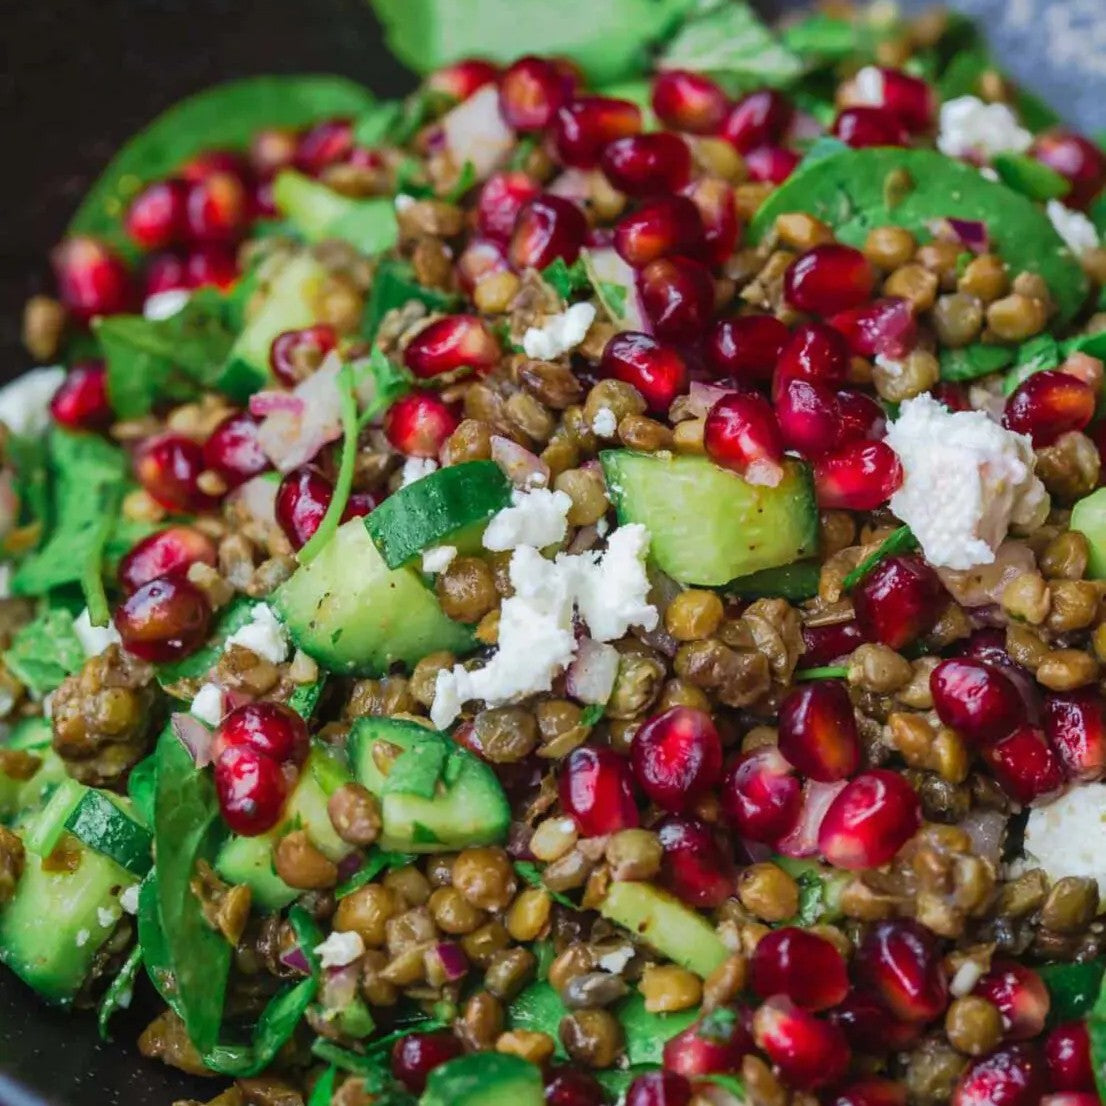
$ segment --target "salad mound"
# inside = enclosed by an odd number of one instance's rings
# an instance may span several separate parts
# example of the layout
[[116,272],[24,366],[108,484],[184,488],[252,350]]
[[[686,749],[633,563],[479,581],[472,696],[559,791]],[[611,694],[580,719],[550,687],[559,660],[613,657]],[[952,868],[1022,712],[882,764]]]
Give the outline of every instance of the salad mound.
[[212,1083],[219,1106],[815,1106],[1089,1106],[1106,1093],[1106,862],[1101,845],[1106,805],[1106,493],[1101,489],[1106,315],[1106,153],[1001,74],[977,31],[956,14],[832,8],[767,28],[743,2],[375,0],[391,46],[424,77],[406,101],[383,103],[353,81],[323,76],[253,78],[204,91],[160,116],[107,166],[52,255],[57,290],[27,303],[24,338],[39,366],[0,390],[0,960],[47,1003],[96,1011],[103,1036],[139,987],[157,1007],[138,1050]]

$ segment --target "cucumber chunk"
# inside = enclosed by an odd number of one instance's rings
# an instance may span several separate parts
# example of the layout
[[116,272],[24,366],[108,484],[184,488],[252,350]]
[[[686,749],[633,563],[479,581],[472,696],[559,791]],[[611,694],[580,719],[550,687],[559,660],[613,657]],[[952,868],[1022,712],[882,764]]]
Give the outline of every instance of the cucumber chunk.
[[[383,826],[380,843],[384,849],[408,852],[440,852],[504,841],[510,818],[509,804],[493,771],[478,758],[445,735],[412,722],[397,719],[364,717],[355,722],[348,745],[351,766],[358,781],[380,800]],[[399,753],[384,772],[385,756],[398,749]]]
[[309,243],[330,239],[342,239],[351,243],[361,252],[371,255],[385,251],[395,244],[398,233],[393,201],[389,198],[358,200],[347,197],[293,170],[280,171],[274,182],[273,200],[281,214],[290,221]]
[[511,484],[493,461],[476,460],[442,468],[396,491],[365,518],[365,525],[388,567],[394,569],[412,562],[426,549],[441,544],[454,545],[462,554],[481,551],[481,537],[489,519],[511,502]]
[[668,457],[613,449],[600,455],[608,486],[620,523],[643,523],[650,532],[650,555],[660,569],[683,584],[721,586],[737,578],[812,556],[817,550],[819,518],[809,467],[793,460],[785,463],[786,474],[776,488],[749,484],[735,473],[721,468],[705,458],[689,456]]
[[411,667],[429,653],[444,650],[462,655],[475,645],[470,629],[447,618],[436,599],[412,568],[389,570],[360,518],[341,525],[331,540],[310,564],[300,567],[270,600],[296,645],[330,671],[348,674],[382,675],[397,661]]
[[107,856],[138,878],[142,878],[152,866],[152,834],[121,808],[125,800],[94,788],[88,788],[65,822],[66,828],[75,836],[94,850]]
[[[16,759],[9,766],[0,761],[0,824],[4,824],[27,812],[39,809],[53,791],[67,776],[64,763],[51,747],[52,732],[49,720],[38,716],[23,719],[16,723],[2,747],[7,750],[24,752],[38,759],[37,768],[30,762],[22,764]],[[28,767],[33,768],[30,775],[25,774]]]
[[1100,488],[1077,502],[1072,509],[1070,524],[1070,530],[1082,532],[1088,540],[1089,552],[1086,575],[1092,579],[1106,579],[1106,488]]
[[448,1062],[434,1069],[428,1078],[425,1091],[419,1100],[420,1106],[543,1106],[544,1100],[541,1069],[518,1056],[493,1052],[476,1052]]

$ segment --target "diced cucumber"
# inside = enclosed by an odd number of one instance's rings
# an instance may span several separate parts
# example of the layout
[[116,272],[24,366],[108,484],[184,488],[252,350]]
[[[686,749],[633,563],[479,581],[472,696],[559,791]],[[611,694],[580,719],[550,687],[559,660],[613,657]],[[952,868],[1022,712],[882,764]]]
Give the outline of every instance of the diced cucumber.
[[1076,503],[1071,512],[1070,529],[1084,534],[1089,543],[1089,553],[1086,574],[1090,579],[1106,579],[1106,488],[1100,488]]
[[776,487],[749,484],[736,473],[720,468],[704,457],[649,454],[613,449],[600,454],[606,480],[620,523],[643,523],[650,532],[650,554],[660,569],[681,583],[718,586],[762,570],[789,564],[817,552],[819,518],[809,467],[796,461],[785,462],[785,476]]
[[346,674],[382,675],[397,661],[411,667],[430,652],[445,650],[461,655],[475,647],[470,629],[446,617],[433,594],[412,568],[389,570],[360,518],[343,524],[314,560],[298,569],[270,600],[297,646],[329,670]]
[[462,553],[480,552],[481,538],[489,518],[510,503],[511,485],[497,464],[489,460],[475,460],[439,469],[423,478],[397,490],[365,518],[365,524],[387,566],[393,569],[415,561],[424,549],[443,544],[453,545]]
[[15,723],[6,741],[3,742],[3,747],[11,749],[35,749],[50,745],[52,741],[52,727],[49,719],[42,716],[33,716],[22,719]]
[[273,198],[278,209],[310,243],[334,238],[348,241],[363,253],[372,255],[385,251],[395,244],[398,232],[393,201],[389,198],[359,200],[344,196],[321,183],[293,170],[287,169],[280,172],[274,181]]
[[818,562],[806,561],[762,570],[733,580],[725,587],[727,592],[740,598],[752,600],[760,598],[780,597],[793,601],[799,601],[811,598],[818,594],[821,567]]
[[30,776],[10,773],[0,760],[0,823],[6,823],[25,813],[39,809],[59,783],[67,777],[64,763],[51,747],[52,732],[49,720],[38,716],[23,719],[16,723],[2,747],[8,750],[26,752],[40,761]]
[[470,1053],[439,1066],[430,1073],[424,1092],[419,1100],[419,1106],[543,1106],[544,1099],[541,1069],[518,1056],[488,1051]]
[[[380,843],[384,849],[408,852],[439,852],[504,841],[510,817],[510,808],[494,772],[473,754],[437,731],[400,719],[365,717],[358,719],[350,735],[348,745],[351,766],[357,779],[380,800],[383,825]],[[400,751],[385,773],[386,755]]]

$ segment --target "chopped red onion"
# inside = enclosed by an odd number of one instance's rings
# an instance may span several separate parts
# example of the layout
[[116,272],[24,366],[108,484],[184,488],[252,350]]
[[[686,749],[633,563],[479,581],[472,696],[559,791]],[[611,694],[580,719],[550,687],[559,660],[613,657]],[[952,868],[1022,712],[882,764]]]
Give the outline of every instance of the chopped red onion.
[[213,732],[195,716],[185,712],[174,712],[169,719],[172,731],[185,747],[196,766],[200,768],[207,766],[212,760],[212,750]]
[[432,955],[437,959],[444,982],[450,983],[459,981],[467,974],[469,967],[469,962],[464,952],[459,945],[453,942],[438,942],[432,951]]
[[502,436],[495,435],[491,436],[491,458],[497,464],[512,483],[521,488],[544,487],[549,485],[550,469],[538,456],[510,439]]
[[252,415],[262,418],[277,412],[284,412],[297,416],[301,416],[304,409],[304,400],[292,392],[271,390],[256,393],[249,398],[249,410]]
[[619,664],[619,653],[613,645],[600,643],[585,637],[579,642],[575,658],[566,673],[566,689],[569,695],[583,703],[590,704],[604,704],[609,699],[617,676]]
[[355,851],[342,858],[337,864],[338,874],[341,881],[347,880],[362,868],[363,864],[363,858],[361,854]]
[[288,472],[312,460],[325,445],[341,436],[341,398],[338,383],[338,374],[343,363],[335,351],[327,356],[318,370],[297,385],[291,394],[300,401],[300,409],[282,408],[267,415],[258,430],[258,440],[263,450],[280,472]]
[[949,217],[930,221],[926,226],[937,238],[958,243],[973,253],[981,254],[988,252],[990,246],[988,229],[984,222],[977,220],[968,220]]
[[836,796],[848,784],[845,780],[829,783],[807,780],[804,785],[801,808],[798,823],[792,831],[777,844],[777,851],[782,855],[799,858],[818,854],[818,831],[829,807]]
[[310,964],[304,951],[299,945],[295,945],[281,953],[278,959],[283,966],[306,975],[310,974]]
[[359,960],[350,964],[326,969],[321,982],[320,997],[323,1006],[331,1010],[340,1010],[346,1008],[358,995],[361,971]]
[[227,498],[228,503],[240,509],[249,519],[262,525],[275,525],[275,505],[279,482],[263,474],[252,478],[230,492]]

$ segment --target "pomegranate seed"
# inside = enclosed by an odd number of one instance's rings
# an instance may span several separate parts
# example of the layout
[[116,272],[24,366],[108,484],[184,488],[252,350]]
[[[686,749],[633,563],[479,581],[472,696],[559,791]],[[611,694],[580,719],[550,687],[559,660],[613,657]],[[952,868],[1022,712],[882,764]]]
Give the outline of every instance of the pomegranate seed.
[[99,359],[75,363],[50,401],[50,413],[55,422],[71,429],[82,430],[103,430],[113,422],[113,414],[107,392],[107,376],[105,364]]
[[1044,1053],[1053,1089],[1063,1091],[1089,1091],[1094,1089],[1094,1079],[1087,1026],[1081,1019],[1060,1024],[1051,1030],[1044,1043]]
[[581,209],[569,200],[546,192],[524,205],[518,214],[510,242],[508,254],[511,265],[518,270],[529,268],[543,269],[559,257],[569,264],[575,263],[588,232],[587,222]]
[[250,166],[254,174],[263,180],[268,181],[282,169],[293,165],[298,144],[298,133],[292,128],[273,127],[262,129],[254,133],[251,139],[248,155]]
[[802,632],[804,648],[803,653],[803,664],[807,667],[816,667],[826,665],[853,652],[858,646],[867,640],[854,618],[847,622],[823,626],[812,626],[804,625]]
[[1038,1106],[1047,1084],[1044,1065],[1036,1048],[1023,1044],[1014,1044],[1002,1048],[972,1063],[961,1077],[953,1093],[950,1106]]
[[884,410],[877,401],[867,394],[851,390],[841,390],[836,393],[837,404],[841,420],[840,434],[842,443],[863,440],[874,440],[883,437],[886,426],[886,416]]
[[1071,374],[1057,370],[1047,370],[1030,375],[1008,398],[1003,415],[1003,425],[1009,429],[1029,436],[1036,448],[1052,444],[1066,431],[1081,430],[1089,424],[1094,415],[1095,392],[1089,385]]
[[867,106],[856,106],[841,111],[833,122],[832,134],[851,148],[907,146],[910,140],[909,132],[898,117],[893,113],[883,108]]
[[632,385],[640,392],[651,410],[658,414],[666,413],[674,399],[686,390],[688,379],[687,368],[683,358],[673,347],[662,344],[647,334],[633,331],[624,331],[612,336],[604,349],[599,369],[603,376],[616,379]]
[[434,321],[417,333],[404,351],[404,362],[417,378],[426,379],[467,368],[479,373],[492,368],[501,358],[501,350],[497,340],[480,317],[473,315],[452,315]]
[[814,857],[818,855],[818,832],[827,811],[834,800],[846,786],[846,781],[824,783],[808,779],[803,783],[801,804],[797,822],[789,833],[774,843],[775,850],[784,856],[796,858]]
[[183,180],[172,178],[150,183],[132,200],[125,217],[125,227],[128,234],[139,247],[145,250],[159,249],[176,243],[181,240],[186,224],[186,197],[190,187]]
[[149,535],[135,544],[121,560],[118,569],[118,579],[123,590],[129,594],[153,580],[172,574],[184,575],[192,564],[199,563],[214,566],[217,562],[216,546],[209,537],[194,528],[185,526],[174,526]]
[[873,995],[854,989],[843,1002],[829,1013],[831,1020],[841,1028],[850,1044],[855,1050],[874,1055],[905,1049],[922,1035],[923,1023],[904,1021],[893,1017]]
[[312,326],[284,331],[275,337],[270,346],[269,363],[274,376],[283,384],[292,387],[313,373],[327,354],[334,350],[337,344],[337,337],[333,328],[325,323]]
[[190,513],[213,509],[217,502],[216,498],[203,493],[198,486],[198,479],[205,467],[203,449],[197,442],[180,434],[165,433],[146,440],[138,448],[134,457],[134,469],[137,478],[149,495],[167,510]]
[[1042,1032],[1048,1015],[1050,1004],[1049,992],[1040,976],[1030,968],[1010,960],[998,959],[992,961],[990,970],[976,985],[972,993],[987,1000],[999,1010],[1003,1020],[1005,1039],[1011,1041],[1025,1040],[1036,1036]]
[[820,457],[830,452],[840,444],[843,422],[836,394],[832,388],[818,381],[799,378],[784,378],[774,399],[781,437],[786,447],[809,459]]
[[140,586],[115,609],[114,622],[126,649],[134,655],[152,663],[175,660],[196,650],[206,639],[211,616],[211,609],[205,594],[183,576],[175,575],[155,579]]
[[686,1077],[673,1071],[660,1070],[647,1072],[635,1078],[628,1088],[625,1100],[625,1106],[688,1106],[692,1095],[692,1085]]
[[676,706],[650,718],[635,732],[630,749],[631,761],[638,784],[650,799],[667,811],[679,812],[689,809],[713,787],[721,776],[722,750],[719,735],[709,714],[696,708]]
[[510,171],[492,174],[480,189],[476,207],[477,227],[481,234],[506,244],[510,239],[518,214],[524,206],[539,195],[541,190],[540,184],[526,173],[519,171]]
[[460,287],[470,296],[480,281],[497,272],[507,271],[510,267],[504,247],[500,242],[487,239],[473,239],[465,248],[456,262],[455,270]]
[[740,1070],[743,1057],[753,1048],[747,1031],[733,1011],[723,1008],[700,1019],[667,1041],[663,1049],[663,1067],[691,1079],[714,1073]]
[[395,448],[408,456],[436,458],[445,442],[459,424],[458,416],[435,393],[417,388],[394,402],[385,415],[383,428],[389,443]]
[[785,324],[771,315],[747,315],[717,321],[711,327],[704,342],[704,353],[709,366],[717,376],[731,376],[739,380],[769,381],[782,352],[790,336]]
[[616,189],[630,196],[643,196],[659,192],[676,192],[690,182],[692,165],[690,149],[685,141],[674,133],[661,131],[644,134],[634,134],[615,140],[604,149],[600,161],[600,166],[610,182]]
[[873,567],[856,586],[853,596],[857,622],[868,640],[878,641],[896,650],[901,649],[929,631],[940,613],[944,591],[937,574],[919,557],[912,555],[886,557]]
[[548,60],[533,56],[526,56],[513,63],[501,76],[499,82],[499,108],[504,120],[513,129],[520,132],[535,132],[546,129],[570,94],[571,89],[554,65]]
[[763,145],[747,151],[744,155],[745,164],[752,180],[778,185],[786,181],[798,166],[801,160],[800,154],[796,151],[781,146]]
[[333,495],[333,486],[323,473],[313,466],[303,466],[288,473],[281,481],[275,501],[275,518],[295,550],[301,548],[317,530],[322,521]]
[[1047,743],[1042,732],[1034,726],[1023,725],[985,750],[984,754],[997,780],[1011,798],[1024,805],[1059,791],[1065,781],[1063,766],[1057,754]]
[[642,127],[641,110],[630,101],[598,96],[584,96],[571,101],[557,110],[552,127],[552,140],[557,157],[564,165],[579,168],[592,168],[598,165],[604,149],[615,140],[639,133]]
[[144,298],[161,292],[187,289],[189,285],[184,257],[178,253],[168,252],[153,255],[147,259],[143,285]]
[[802,804],[801,783],[793,769],[776,747],[767,747],[747,753],[733,764],[724,777],[720,796],[724,813],[742,837],[761,843],[774,843],[789,833],[796,825]]
[[179,168],[179,176],[189,182],[201,181],[214,174],[229,174],[237,176],[244,181],[248,173],[248,167],[243,157],[237,151],[226,149],[211,149],[196,155]]
[[1096,1091],[1089,1091],[1085,1092],[1068,1092],[1045,1095],[1040,1099],[1039,1106],[1101,1106],[1101,1100]]
[[226,749],[220,754],[214,765],[214,779],[221,815],[231,830],[242,836],[257,836],[274,827],[281,818],[287,791],[287,782],[280,766],[272,759],[247,746],[235,746]]
[[853,354],[868,358],[882,355],[892,358],[904,358],[917,345],[917,327],[911,303],[901,298],[887,297],[834,315],[828,320],[829,324],[844,335]]
[[692,200],[698,209],[704,230],[704,245],[700,252],[706,261],[714,265],[722,265],[733,253],[738,241],[740,230],[733,188],[724,181],[714,178],[704,177],[685,189],[685,195]]
[[663,851],[661,881],[676,897],[689,906],[707,909],[717,908],[734,893],[737,873],[731,855],[723,849],[709,826],[701,820],[679,816],[669,816],[656,828]]
[[709,457],[717,464],[736,472],[751,483],[774,486],[782,480],[784,447],[780,426],[768,401],[756,392],[726,394],[712,406],[707,416],[704,431],[704,446]]
[[943,1013],[948,1001],[948,985],[939,947],[931,932],[914,920],[899,919],[877,922],[871,927],[858,947],[854,963],[855,977],[896,1017],[909,1022],[929,1022]]
[[798,310],[812,314],[830,315],[859,307],[870,299],[875,279],[874,270],[862,252],[849,246],[832,243],[816,246],[800,255],[787,269],[784,276],[784,293],[788,302]]
[[340,520],[342,524],[356,517],[363,517],[371,513],[379,503],[378,498],[370,492],[361,491],[352,493],[348,499]]
[[627,263],[636,268],[642,268],[658,258],[680,253],[698,253],[705,245],[705,231],[699,209],[692,200],[679,195],[661,197],[647,202],[621,219],[615,228],[613,242],[616,250]]
[[559,784],[559,794],[562,807],[575,821],[580,832],[586,836],[599,836],[638,826],[639,818],[632,791],[632,773],[628,759],[606,748],[592,748],[584,746],[573,751],[562,766]]
[[269,470],[272,466],[260,443],[258,435],[259,421],[247,412],[240,412],[228,416],[214,429],[203,447],[204,462],[208,468],[219,473],[229,488],[234,488],[251,478]]
[[834,798],[821,823],[818,833],[818,848],[828,862],[836,867],[852,870],[876,867],[890,861],[921,824],[921,813],[918,798],[908,781],[896,772],[884,769],[871,769],[858,775]]
[[1038,136],[1030,152],[1033,157],[1062,175],[1071,183],[1071,190],[1064,200],[1065,205],[1084,209],[1099,195],[1106,184],[1106,155],[1092,142],[1083,136],[1062,128],[1054,128]]
[[661,72],[654,78],[651,102],[656,115],[669,129],[699,134],[714,134],[726,115],[728,99],[725,93],[715,82],[695,72],[675,69]]
[[278,763],[290,762],[298,766],[306,760],[309,748],[309,738],[306,724],[302,717],[290,708],[280,703],[264,701],[248,703],[231,712],[221,723],[215,735],[215,757],[219,756],[224,749],[236,746],[246,746]]
[[638,288],[644,310],[651,322],[656,336],[664,340],[677,342],[693,340],[703,330],[709,320],[714,304],[714,284],[709,270],[699,262],[686,257],[664,257],[651,262],[638,273]]
[[819,506],[826,509],[872,510],[886,502],[902,483],[903,475],[900,461],[894,451],[882,441],[860,441],[848,443],[832,454],[817,461],[814,466],[814,481]]
[[836,1025],[819,1019],[781,994],[766,1001],[756,1011],[753,1021],[753,1033],[756,1043],[779,1069],[784,1081],[790,1086],[800,1090],[814,1089],[835,1081],[843,1075],[849,1063],[850,1051],[844,1034]]
[[795,927],[788,926],[770,932],[759,940],[752,956],[750,981],[753,989],[763,1000],[781,994],[799,1006],[812,1011],[825,1010],[843,1001],[850,988],[844,959],[835,946],[823,937]]
[[931,390],[931,395],[949,410],[954,412],[958,411],[971,410],[971,405],[966,388],[961,384],[949,381],[939,381]]
[[296,167],[302,172],[315,177],[330,165],[346,160],[353,147],[353,124],[349,119],[336,118],[317,123],[302,134],[298,143],[295,159]]
[[1001,670],[974,658],[956,658],[942,661],[930,675],[930,687],[936,712],[944,724],[953,728],[968,741],[980,744],[996,740],[1006,735],[1017,725],[1024,713],[1023,703],[1015,685]]
[[115,314],[126,310],[134,303],[130,276],[124,262],[104,243],[92,237],[80,235],[68,238],[53,251],[51,259],[57,283],[59,298],[72,315],[81,322],[87,322],[95,316]]
[[233,247],[225,244],[209,244],[189,251],[184,261],[186,285],[190,288],[197,288],[211,286],[224,290],[234,284],[239,274],[236,253]]
[[820,782],[835,782],[849,777],[859,769],[861,752],[853,707],[845,685],[838,680],[816,680],[798,687],[788,693],[779,708],[779,751],[801,774]]
[[200,243],[225,243],[233,241],[241,235],[249,221],[249,196],[239,176],[229,173],[215,173],[189,185],[185,199],[185,234],[189,241]]
[[466,58],[437,70],[426,78],[425,85],[427,89],[447,95],[460,102],[465,100],[482,87],[496,81],[499,75],[499,68],[487,60],[479,58]]
[[758,147],[776,144],[791,123],[795,111],[791,104],[779,91],[763,89],[748,94],[736,103],[726,116],[721,125],[720,134],[734,145],[737,150],[743,154]]
[[824,1099],[826,1106],[906,1106],[906,1089],[900,1084],[890,1080],[876,1077],[868,1077],[856,1081],[835,1091]]
[[1058,757],[1068,779],[1090,781],[1101,779],[1106,773],[1106,703],[1096,688],[1086,687],[1069,692],[1049,694],[1045,700],[1045,730],[1049,743]]
[[563,1066],[555,1067],[544,1089],[545,1106],[603,1106],[605,1099],[602,1087],[592,1075],[585,1071]]
[[928,130],[934,122],[938,99],[933,88],[924,80],[897,69],[883,68],[878,70],[881,80],[881,106],[899,118],[907,128],[916,134]]
[[843,383],[847,375],[849,360],[849,349],[844,337],[837,331],[823,323],[810,323],[799,326],[790,337],[779,354],[777,377],[784,379],[795,378],[814,379],[836,384]]

